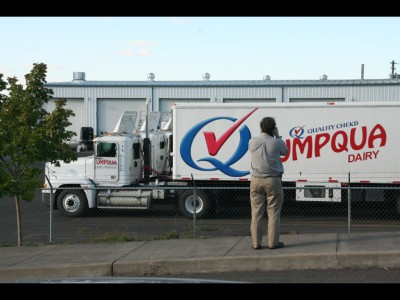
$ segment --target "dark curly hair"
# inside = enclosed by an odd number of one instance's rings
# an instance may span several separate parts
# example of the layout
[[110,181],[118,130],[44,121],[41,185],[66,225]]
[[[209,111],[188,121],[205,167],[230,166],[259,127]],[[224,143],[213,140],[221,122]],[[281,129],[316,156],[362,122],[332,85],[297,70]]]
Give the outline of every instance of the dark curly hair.
[[273,132],[276,126],[276,123],[274,118],[270,117],[264,117],[260,122],[260,127],[262,132],[266,133],[272,136],[274,136],[274,134]]

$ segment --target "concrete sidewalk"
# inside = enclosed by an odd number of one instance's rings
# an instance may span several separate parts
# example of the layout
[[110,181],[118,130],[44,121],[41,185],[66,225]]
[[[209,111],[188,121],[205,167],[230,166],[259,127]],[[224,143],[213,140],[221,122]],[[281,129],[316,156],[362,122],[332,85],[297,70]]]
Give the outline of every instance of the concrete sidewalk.
[[159,276],[170,274],[174,275],[195,273],[244,271],[261,270],[329,269],[379,267],[396,268],[400,267],[400,232],[378,232],[374,233],[330,234],[282,234],[280,240],[286,244],[284,248],[271,250],[266,247],[264,238],[262,250],[251,250],[251,236],[198,239],[184,239],[143,241],[119,243],[101,243],[41,246],[37,247],[0,247],[0,282],[42,281],[47,279],[89,277]]

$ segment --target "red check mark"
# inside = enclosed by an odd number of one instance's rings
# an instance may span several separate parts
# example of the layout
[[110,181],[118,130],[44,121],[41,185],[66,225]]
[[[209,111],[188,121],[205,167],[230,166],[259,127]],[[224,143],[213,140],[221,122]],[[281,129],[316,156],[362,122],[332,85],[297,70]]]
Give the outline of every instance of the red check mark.
[[252,113],[258,109],[259,108],[256,108],[250,112],[242,118],[238,120],[217,140],[216,140],[214,132],[204,132],[204,134],[209,154],[212,156],[214,156],[218,153],[220,149],[231,135]]
[[296,135],[302,130],[305,125],[302,126],[298,129],[296,129],[294,130]]

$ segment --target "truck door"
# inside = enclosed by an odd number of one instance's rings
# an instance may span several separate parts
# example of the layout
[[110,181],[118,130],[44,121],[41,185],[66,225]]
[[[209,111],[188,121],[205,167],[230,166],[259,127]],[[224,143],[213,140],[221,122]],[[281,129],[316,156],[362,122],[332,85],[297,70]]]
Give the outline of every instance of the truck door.
[[106,183],[109,182],[114,182],[118,180],[118,172],[119,168],[118,161],[119,163],[118,154],[118,144],[115,142],[99,142],[96,147],[95,160],[94,176],[96,181],[101,181]]
[[132,144],[132,165],[130,169],[131,181],[133,182],[136,180],[141,180],[142,178],[142,160],[141,151],[140,153],[141,146],[139,140],[138,140]]

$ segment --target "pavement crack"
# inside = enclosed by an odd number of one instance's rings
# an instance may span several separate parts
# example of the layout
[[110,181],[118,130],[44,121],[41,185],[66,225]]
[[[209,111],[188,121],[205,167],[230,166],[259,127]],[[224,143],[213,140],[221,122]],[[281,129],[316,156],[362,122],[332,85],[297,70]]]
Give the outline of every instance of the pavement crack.
[[239,244],[243,239],[245,237],[240,238],[224,255],[224,258],[234,247],[235,249],[235,246]]
[[145,241],[145,242],[137,247],[134,248],[128,251],[124,254],[114,260],[111,264],[111,276],[114,276],[114,264],[119,260],[134,252],[138,249],[139,249],[151,241]]
[[30,256],[27,258],[10,265],[10,267],[12,267],[29,260],[33,258],[41,255],[54,249],[58,247],[58,245],[55,246],[40,252],[34,255]]

